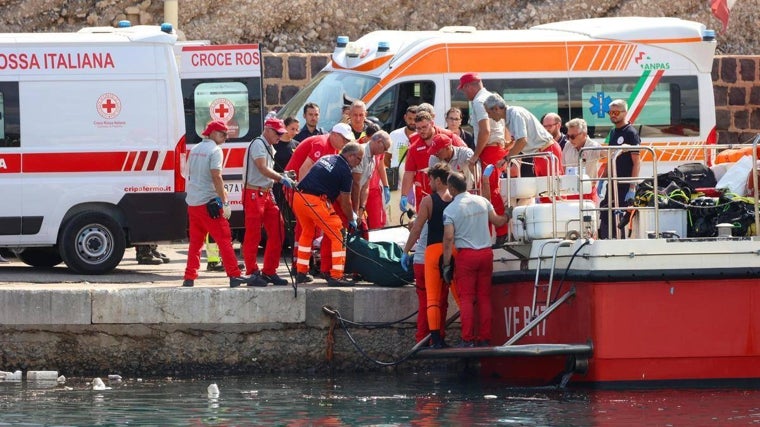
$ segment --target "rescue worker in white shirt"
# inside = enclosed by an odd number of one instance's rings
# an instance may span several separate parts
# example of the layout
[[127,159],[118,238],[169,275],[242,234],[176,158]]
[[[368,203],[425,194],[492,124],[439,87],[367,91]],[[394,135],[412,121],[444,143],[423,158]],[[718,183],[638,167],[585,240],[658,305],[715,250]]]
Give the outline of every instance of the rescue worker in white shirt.
[[[288,188],[293,188],[295,182],[284,173],[280,174],[274,170],[274,146],[287,131],[283,121],[275,117],[265,120],[263,134],[252,141],[246,153],[246,159],[243,196],[246,234],[242,247],[247,274],[260,277],[266,284],[271,283],[276,286],[288,285],[287,281],[276,274],[284,237],[284,223],[272,191],[273,185],[277,182]],[[257,261],[262,225],[266,231],[267,235],[263,266],[260,272]]]
[[[354,183],[352,189],[352,203],[353,209],[358,215],[360,220],[363,218],[367,210],[366,205],[369,194],[369,187],[370,179],[375,171],[379,162],[378,155],[387,151],[390,147],[391,141],[388,133],[384,131],[376,131],[363,146],[364,154],[361,164],[352,170]],[[371,225],[369,228],[378,228]]]
[[[390,202],[390,190],[387,175],[385,170],[384,153],[380,153],[378,161],[369,182],[369,193],[366,205],[367,222],[371,228],[382,228],[385,224],[387,219],[384,207]],[[364,143],[367,139],[367,133],[368,127],[374,124],[367,120],[367,115],[366,104],[360,100],[354,100],[350,107],[349,114],[349,124],[353,133],[355,140],[360,143]]]
[[[466,181],[461,173],[451,172],[448,179],[448,189],[453,198],[452,202],[444,209],[443,216],[444,231],[443,238],[442,273],[444,281],[448,284],[455,280],[459,299],[462,342],[459,347],[490,346],[492,311],[491,304],[491,278],[493,270],[493,253],[489,228],[489,223],[498,227],[507,223],[508,217],[497,215],[490,201],[482,196],[474,195],[466,191]],[[456,265],[452,266],[452,257],[456,246]]]
[[231,212],[222,176],[222,163],[223,157],[220,145],[226,141],[228,128],[223,121],[212,121],[202,133],[203,140],[192,148],[188,156],[188,176],[186,190],[186,199],[188,206],[189,228],[189,244],[186,267],[182,287],[192,287],[198,275],[201,251],[207,233],[212,235],[219,247],[230,287],[237,287],[243,284],[255,286],[259,285],[261,278],[242,276],[237,261],[236,255],[232,247],[231,232],[228,221]]
[[[509,147],[505,139],[504,125],[502,121],[489,116],[484,106],[484,102],[490,93],[484,86],[480,76],[476,73],[466,73],[460,77],[460,83],[458,88],[470,101],[470,113],[469,122],[473,129],[475,144],[474,154],[469,161],[474,165],[479,159],[482,168],[499,163],[508,152]],[[488,180],[490,193],[488,197],[499,215],[504,212],[504,203],[499,190],[499,173],[491,175]],[[497,245],[501,245],[507,239],[507,225],[496,228]]]

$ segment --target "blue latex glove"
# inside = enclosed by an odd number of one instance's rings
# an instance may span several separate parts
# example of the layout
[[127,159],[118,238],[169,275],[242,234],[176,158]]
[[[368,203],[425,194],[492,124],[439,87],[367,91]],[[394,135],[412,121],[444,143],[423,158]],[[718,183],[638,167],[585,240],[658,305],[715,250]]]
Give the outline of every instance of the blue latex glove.
[[624,201],[626,201],[633,200],[635,196],[635,190],[633,189],[629,189],[625,196]]
[[348,226],[349,232],[355,232],[357,229],[357,221],[355,220],[351,220],[348,222]]
[[487,166],[486,167],[483,171],[483,177],[487,177],[486,178],[490,177],[493,172],[495,168],[493,164],[491,164]]
[[285,187],[290,188],[288,189],[293,189],[295,185],[295,181],[290,178],[285,174],[282,174],[280,183]]
[[405,272],[409,272],[411,267],[413,263],[413,258],[409,253],[405,252],[404,252],[401,257],[401,258],[400,262],[402,267]]
[[389,186],[383,186],[383,195],[384,205],[386,205],[390,202],[391,196]]
[[408,207],[408,199],[406,195],[402,195],[401,197],[399,206],[401,211],[403,212],[407,211]]
[[606,196],[606,192],[607,182],[605,181],[599,181],[597,188],[597,192],[598,196],[600,199],[604,199]]

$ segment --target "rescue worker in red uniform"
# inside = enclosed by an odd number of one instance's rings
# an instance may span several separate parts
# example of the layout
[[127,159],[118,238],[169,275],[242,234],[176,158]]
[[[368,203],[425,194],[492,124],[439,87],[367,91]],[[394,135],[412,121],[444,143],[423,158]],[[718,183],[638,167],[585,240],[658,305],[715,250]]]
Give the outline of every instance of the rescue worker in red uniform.
[[186,191],[186,200],[188,205],[189,227],[189,244],[187,261],[182,287],[193,287],[200,265],[200,254],[207,233],[211,235],[218,244],[229,282],[230,287],[236,287],[245,284],[252,286],[261,286],[261,280],[258,276],[250,277],[242,276],[238,264],[236,255],[232,247],[232,238],[228,220],[231,214],[222,176],[222,151],[220,146],[226,141],[228,128],[222,120],[209,123],[202,134],[205,138],[192,149],[188,156],[188,175]]
[[343,226],[342,221],[336,213],[336,207],[342,210],[344,216],[348,219],[349,229],[355,230],[357,226],[356,222],[357,214],[353,212],[350,199],[353,179],[351,170],[361,163],[364,151],[360,145],[354,142],[348,142],[338,155],[323,156],[300,181],[293,199],[293,208],[298,222],[302,224],[297,263],[296,282],[301,283],[307,282],[311,246],[314,236],[314,229],[319,226],[326,235],[330,235],[331,265],[330,275],[327,279],[328,286],[354,286],[344,276],[346,252],[343,242],[341,230]]
[[[287,132],[283,120],[271,118],[265,121],[263,133],[252,141],[247,149],[244,170],[244,180],[243,199],[246,234],[242,247],[247,275],[257,275],[263,280],[276,286],[287,285],[287,281],[276,274],[284,237],[284,223],[272,191],[275,181],[287,188],[293,188],[295,182],[285,174],[277,173],[274,169],[274,145],[278,143],[279,137]],[[264,263],[260,272],[257,261],[262,225],[268,236],[264,253]]]
[[409,209],[407,195],[414,186],[415,194],[414,206],[418,206],[424,196],[430,194],[427,172],[430,157],[429,148],[432,144],[433,137],[438,134],[444,134],[450,137],[454,146],[466,147],[465,143],[456,135],[447,130],[435,125],[432,116],[425,111],[419,111],[415,119],[416,133],[410,137],[410,144],[407,155],[404,174],[402,179],[400,209],[403,213]]

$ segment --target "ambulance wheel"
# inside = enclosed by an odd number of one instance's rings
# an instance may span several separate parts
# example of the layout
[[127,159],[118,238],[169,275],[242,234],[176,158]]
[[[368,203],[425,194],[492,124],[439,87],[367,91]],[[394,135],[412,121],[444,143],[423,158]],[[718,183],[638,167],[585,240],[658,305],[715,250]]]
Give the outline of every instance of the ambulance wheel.
[[20,252],[16,255],[22,262],[30,266],[44,268],[51,268],[61,263],[62,259],[57,250],[51,247],[52,248],[27,248]]
[[82,274],[102,274],[112,271],[122,260],[126,246],[125,233],[119,223],[106,214],[94,212],[82,212],[68,220],[61,234],[59,245],[60,254],[63,260],[72,271]]

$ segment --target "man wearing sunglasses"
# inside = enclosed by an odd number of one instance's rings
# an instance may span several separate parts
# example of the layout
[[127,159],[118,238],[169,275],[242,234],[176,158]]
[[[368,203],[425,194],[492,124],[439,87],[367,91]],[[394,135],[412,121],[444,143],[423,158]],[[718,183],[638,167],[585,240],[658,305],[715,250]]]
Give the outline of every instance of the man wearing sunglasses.
[[[641,144],[640,138],[634,126],[629,123],[626,116],[628,106],[626,100],[616,99],[610,103],[608,113],[614,126],[609,136],[609,146],[613,147],[628,146],[635,146]],[[607,196],[599,206],[603,208],[610,206],[615,210],[625,206],[628,202],[634,200],[636,183],[632,182],[617,182],[617,190],[607,187]],[[638,151],[624,151],[617,156],[615,160],[616,175],[618,179],[638,176],[640,169],[640,157]],[[610,216],[606,211],[602,211],[599,232],[599,238],[606,238],[614,237],[614,232],[617,228],[617,217],[613,214],[611,219],[613,235],[609,236],[608,221]],[[609,164],[602,173],[600,177],[606,177],[612,175]],[[622,239],[625,233],[620,233]],[[609,155],[614,156],[614,152]],[[622,204],[619,199],[622,199]]]

